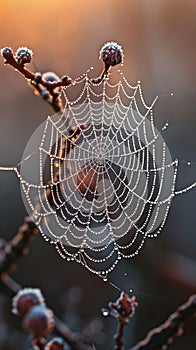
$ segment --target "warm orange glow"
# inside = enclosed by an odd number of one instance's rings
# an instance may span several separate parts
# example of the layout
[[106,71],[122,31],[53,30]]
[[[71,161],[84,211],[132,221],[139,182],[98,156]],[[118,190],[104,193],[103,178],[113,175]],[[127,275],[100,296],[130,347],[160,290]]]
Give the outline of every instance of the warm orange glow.
[[90,165],[86,165],[77,175],[77,186],[78,186],[81,193],[85,195],[88,195],[88,192],[95,192],[96,187],[98,182],[101,180],[102,176],[102,175],[97,172],[96,170],[92,169]]

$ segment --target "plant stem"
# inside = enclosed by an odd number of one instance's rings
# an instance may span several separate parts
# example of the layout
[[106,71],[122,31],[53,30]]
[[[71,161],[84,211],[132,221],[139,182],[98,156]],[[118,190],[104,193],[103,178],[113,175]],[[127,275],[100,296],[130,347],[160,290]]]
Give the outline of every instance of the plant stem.
[[114,336],[114,341],[115,339],[116,345],[114,346],[114,350],[123,350],[123,333],[125,324],[119,321],[118,326],[117,332]]
[[163,324],[158,327],[153,329],[148,332],[145,338],[129,350],[148,350],[161,349],[165,345],[168,347],[173,341],[175,337],[183,334],[183,327],[182,329],[183,324],[188,318],[196,313],[196,294],[190,296],[187,302],[177,308],[175,312],[171,314]]
[[29,86],[33,88],[34,90],[38,92],[38,93],[47,103],[51,105],[55,112],[59,112],[62,111],[62,105],[61,100],[58,93],[55,92],[55,89],[61,87],[70,85],[73,81],[68,76],[64,76],[60,79],[57,81],[47,81],[42,78],[42,74],[38,72],[39,73],[34,73],[28,69],[26,68],[24,64],[20,64],[15,57],[11,48],[7,48],[3,50],[2,54],[4,58],[4,63],[11,66],[21,74],[30,82]]

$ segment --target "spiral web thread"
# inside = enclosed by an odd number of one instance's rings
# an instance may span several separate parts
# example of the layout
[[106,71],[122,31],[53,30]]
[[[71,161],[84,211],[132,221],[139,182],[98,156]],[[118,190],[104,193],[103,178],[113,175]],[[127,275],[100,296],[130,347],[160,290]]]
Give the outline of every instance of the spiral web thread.
[[177,173],[178,161],[172,161],[169,151],[164,141],[154,125],[153,108],[156,98],[149,107],[144,100],[140,83],[132,87],[128,82],[122,71],[118,70],[106,78],[99,84],[93,84],[89,79],[89,72],[76,79],[74,87],[63,88],[61,93],[65,104],[64,112],[47,118],[38,133],[38,140],[33,151],[28,144],[22,161],[17,167],[0,168],[2,170],[14,170],[19,177],[26,206],[45,239],[54,244],[59,254],[68,261],[77,261],[83,265],[92,272],[97,274],[105,280],[121,258],[130,258],[136,255],[142,247],[147,237],[153,238],[158,235],[165,223],[168,214],[171,201],[175,194],[182,193],[196,185],[195,183],[188,188],[181,191],[175,192],[175,185]]

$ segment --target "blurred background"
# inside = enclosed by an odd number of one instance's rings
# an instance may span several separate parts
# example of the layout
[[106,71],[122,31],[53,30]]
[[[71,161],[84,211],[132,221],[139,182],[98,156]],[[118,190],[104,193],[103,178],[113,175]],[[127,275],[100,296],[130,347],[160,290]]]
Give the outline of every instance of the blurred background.
[[[196,116],[196,2],[192,0],[118,0],[82,0],[46,0],[13,1],[0,0],[0,48],[10,46],[15,50],[21,46],[27,46],[34,51],[33,61],[30,67],[33,71],[54,71],[60,76],[66,74],[74,78],[83,73],[93,64],[95,76],[101,72],[102,64],[98,59],[100,47],[107,41],[115,41],[123,46],[125,53],[124,73],[131,84],[141,80],[145,98],[148,103],[158,94],[159,98],[155,108],[155,122],[159,130],[167,120],[170,125],[163,135],[171,152],[172,157],[180,159],[177,188],[183,188],[196,180]],[[137,257],[129,261],[122,261],[111,276],[109,280],[127,292],[132,289],[138,300],[139,304],[135,317],[127,328],[125,347],[127,349],[143,338],[149,329],[160,324],[177,305],[184,302],[189,295],[196,290],[195,266],[196,189],[178,197],[173,200],[167,223],[158,239],[146,241],[145,247]],[[101,316],[101,308],[118,297],[119,291],[90,273],[77,263],[65,263],[57,254],[53,247],[39,236],[31,245],[29,255],[21,259],[13,276],[21,285],[41,288],[50,306],[56,310],[57,315],[63,319],[75,330],[88,324],[96,334],[96,350],[111,349],[115,322]],[[4,65],[1,57],[0,73],[0,165],[14,165],[20,161],[27,142],[34,131],[47,116],[53,112],[41,98],[35,96],[21,76],[10,67]],[[22,199],[19,182],[14,173],[0,172],[0,236],[7,240],[11,239],[27,214]],[[1,292],[0,301],[0,350],[26,350],[28,346],[28,336],[23,332],[19,321],[11,313],[10,298]],[[172,346],[173,350],[196,349],[194,329],[196,325],[193,319],[186,328],[184,336],[176,340]]]

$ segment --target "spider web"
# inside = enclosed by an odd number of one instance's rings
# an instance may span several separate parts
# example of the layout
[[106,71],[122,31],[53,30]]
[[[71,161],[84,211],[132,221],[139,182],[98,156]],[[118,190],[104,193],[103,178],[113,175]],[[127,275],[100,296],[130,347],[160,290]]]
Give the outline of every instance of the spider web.
[[22,162],[16,167],[10,167],[5,170],[15,170],[20,180],[24,202],[29,213],[40,230],[44,238],[54,244],[59,254],[68,261],[77,261],[83,265],[92,272],[97,274],[105,280],[121,258],[130,258],[138,254],[146,239],[156,237],[161,231],[167,218],[171,201],[175,194],[182,193],[196,185],[175,193],[178,160],[173,161],[169,151],[161,135],[154,125],[153,108],[156,98],[150,106],[145,103],[140,82],[133,86],[127,81],[122,71],[118,70],[98,84],[94,84],[89,79],[89,72],[76,79],[74,86],[63,88],[61,94],[65,106],[63,113],[59,113],[49,117],[35,132],[26,147]]

